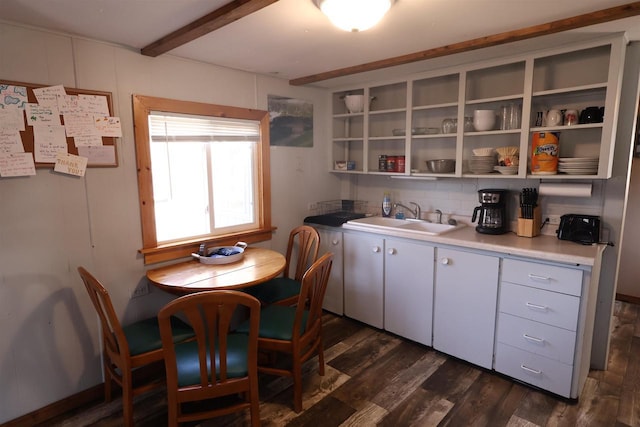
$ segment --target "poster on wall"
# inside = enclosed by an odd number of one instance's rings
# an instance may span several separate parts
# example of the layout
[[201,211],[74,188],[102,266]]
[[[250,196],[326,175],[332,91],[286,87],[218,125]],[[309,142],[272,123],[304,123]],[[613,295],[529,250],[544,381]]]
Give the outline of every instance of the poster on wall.
[[268,108],[270,119],[270,146],[301,147],[313,147],[313,104],[308,101],[272,95],[268,95]]

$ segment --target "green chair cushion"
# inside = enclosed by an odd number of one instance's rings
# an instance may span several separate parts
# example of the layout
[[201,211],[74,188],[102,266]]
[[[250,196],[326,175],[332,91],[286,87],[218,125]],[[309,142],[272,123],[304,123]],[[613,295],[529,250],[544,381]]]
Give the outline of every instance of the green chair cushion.
[[[200,384],[200,365],[198,357],[198,345],[197,341],[191,341],[180,343],[175,346],[177,364],[178,382],[178,386],[184,386]],[[231,333],[227,337],[227,377],[231,378],[242,377],[246,376],[248,372],[248,363],[247,359],[248,349],[248,335]],[[219,378],[220,370],[218,349],[216,347],[216,378]],[[207,349],[207,368],[209,375],[209,379],[211,382],[211,369],[209,355],[209,349]]]
[[257,285],[244,289],[245,292],[255,297],[263,303],[268,305],[276,302],[285,299],[298,295],[300,292],[300,282],[290,278],[278,277]]
[[[288,306],[271,305],[261,309],[259,333],[259,337],[264,338],[269,338],[283,340],[291,340],[293,337],[292,332],[295,315],[296,307]],[[248,333],[249,327],[248,321],[244,321],[237,329],[237,332]],[[302,324],[302,331],[305,331],[308,315],[308,311],[304,310]]]
[[[131,356],[133,356],[162,348],[162,344],[157,317],[153,317],[136,322],[123,327],[123,330],[129,346]],[[177,317],[171,317],[171,322],[174,342],[182,341],[195,336],[191,327]]]

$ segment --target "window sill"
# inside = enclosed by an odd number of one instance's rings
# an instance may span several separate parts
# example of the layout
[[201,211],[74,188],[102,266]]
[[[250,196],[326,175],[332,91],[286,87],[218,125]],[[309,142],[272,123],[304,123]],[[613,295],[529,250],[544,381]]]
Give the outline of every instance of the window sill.
[[234,245],[240,241],[246,242],[248,244],[271,240],[272,234],[276,227],[271,227],[266,229],[262,229],[228,235],[219,236],[214,238],[204,239],[178,243],[173,243],[156,247],[140,249],[138,252],[144,256],[144,265],[173,260],[190,256],[193,253],[197,253],[201,243],[207,243],[208,246],[229,246]]

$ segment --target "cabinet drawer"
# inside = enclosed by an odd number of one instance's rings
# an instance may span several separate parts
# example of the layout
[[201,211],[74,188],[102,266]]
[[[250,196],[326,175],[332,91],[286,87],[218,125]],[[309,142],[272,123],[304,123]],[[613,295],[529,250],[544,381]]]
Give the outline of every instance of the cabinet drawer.
[[574,332],[537,322],[510,315],[505,313],[499,313],[497,329],[497,341],[525,351],[543,356],[570,365],[574,363],[574,352],[576,336]]
[[571,389],[573,366],[569,365],[512,347],[502,343],[498,343],[496,347],[495,364],[495,370],[516,379],[535,386],[552,392],[565,397],[570,397]]
[[578,297],[533,288],[509,283],[502,283],[501,286],[499,302],[499,311],[505,313],[559,327],[576,332],[580,300]]
[[513,283],[564,293],[577,296],[581,296],[583,272],[581,270],[550,265],[546,264],[509,259],[503,259],[502,281],[507,281]]

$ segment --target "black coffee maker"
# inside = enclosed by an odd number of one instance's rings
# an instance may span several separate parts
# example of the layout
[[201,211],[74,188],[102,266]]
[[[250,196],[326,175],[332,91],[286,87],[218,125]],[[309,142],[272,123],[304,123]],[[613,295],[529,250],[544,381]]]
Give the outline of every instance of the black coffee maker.
[[481,206],[475,207],[472,218],[472,223],[478,219],[478,224],[476,228],[476,232],[487,234],[503,234],[509,231],[506,213],[506,198],[508,191],[501,189],[484,189],[478,191],[478,196]]

